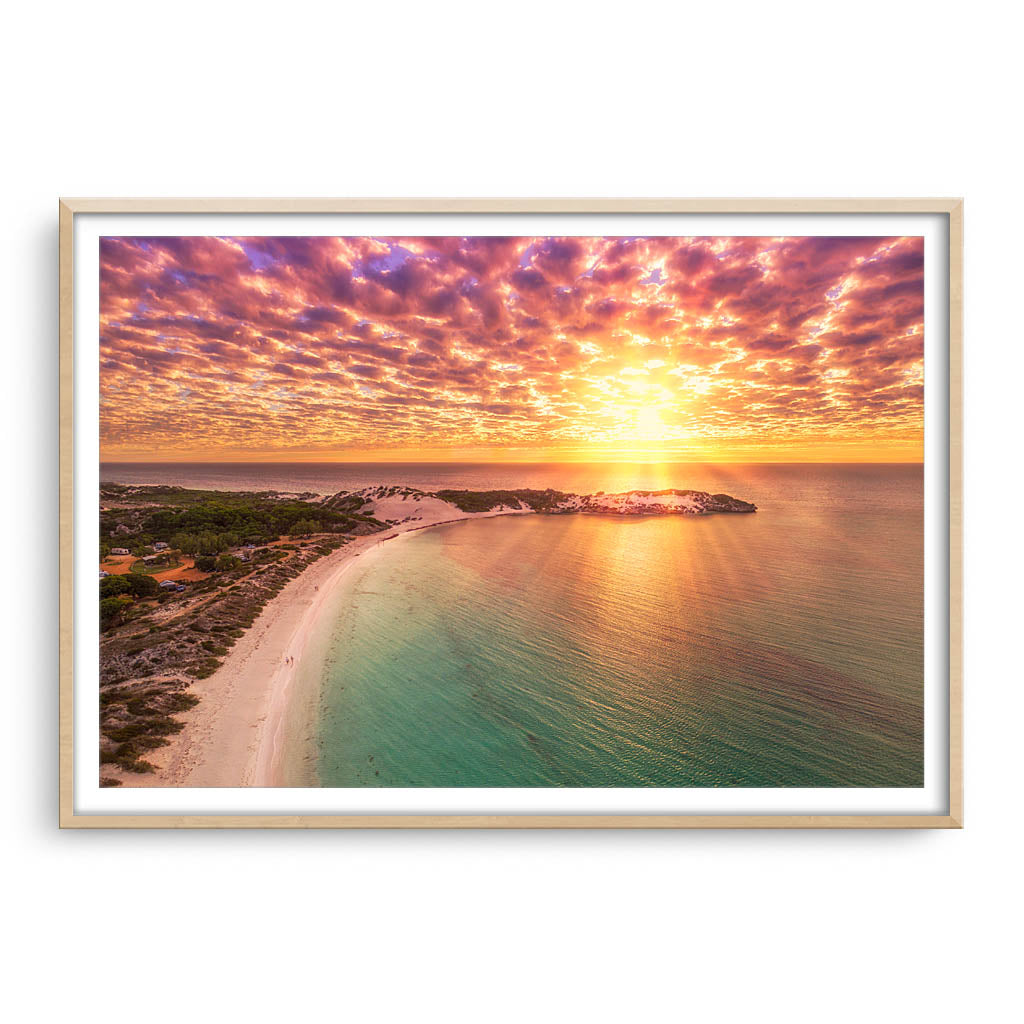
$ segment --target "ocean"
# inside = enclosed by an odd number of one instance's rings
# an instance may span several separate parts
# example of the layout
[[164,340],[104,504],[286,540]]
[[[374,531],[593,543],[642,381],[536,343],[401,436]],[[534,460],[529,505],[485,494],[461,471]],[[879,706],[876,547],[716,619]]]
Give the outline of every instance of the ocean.
[[324,786],[914,787],[923,785],[923,470],[918,465],[323,465],[199,465],[103,466],[102,479],[237,489],[309,490],[324,493],[379,483],[403,483],[426,489],[528,487],[584,492],[673,487],[722,491],[759,505],[757,514],[696,517],[531,516],[472,521],[406,535],[350,569],[324,626],[317,733],[316,778]]

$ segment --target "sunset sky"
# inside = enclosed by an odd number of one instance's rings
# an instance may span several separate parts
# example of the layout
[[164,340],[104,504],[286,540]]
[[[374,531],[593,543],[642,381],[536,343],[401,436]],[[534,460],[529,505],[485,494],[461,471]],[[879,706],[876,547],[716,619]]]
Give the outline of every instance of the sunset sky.
[[152,237],[100,240],[101,456],[106,461],[392,460],[411,461],[920,461],[923,449],[923,240],[915,237],[521,238]]

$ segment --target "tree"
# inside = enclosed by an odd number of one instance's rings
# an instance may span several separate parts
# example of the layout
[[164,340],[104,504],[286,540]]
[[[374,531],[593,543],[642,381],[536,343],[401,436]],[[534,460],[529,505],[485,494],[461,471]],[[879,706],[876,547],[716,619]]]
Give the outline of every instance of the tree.
[[171,547],[180,551],[186,554],[194,554],[197,549],[197,539],[194,535],[183,532],[173,534],[170,540]]
[[101,629],[106,629],[121,621],[126,608],[133,603],[131,597],[126,595],[121,595],[104,598],[100,602],[100,621]]
[[205,555],[214,555],[226,549],[228,545],[223,541],[223,536],[212,531],[203,531],[197,536],[196,552]]
[[159,586],[156,580],[152,576],[140,573],[131,573],[123,577],[117,577],[126,579],[127,583],[128,591],[137,598],[155,596],[159,591]]
[[125,575],[111,575],[100,580],[100,595],[101,599],[119,596],[128,593],[130,588]]
[[242,563],[237,557],[227,553],[223,553],[216,560],[216,569],[219,571],[224,571],[231,570]]

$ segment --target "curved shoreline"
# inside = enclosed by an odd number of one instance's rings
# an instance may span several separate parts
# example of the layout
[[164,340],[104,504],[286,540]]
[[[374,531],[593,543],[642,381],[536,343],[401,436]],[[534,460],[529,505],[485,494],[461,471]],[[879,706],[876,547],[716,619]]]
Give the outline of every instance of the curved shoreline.
[[[198,706],[180,716],[184,728],[167,745],[148,754],[156,772],[123,780],[130,787],[276,787],[316,785],[308,766],[314,757],[311,740],[315,730],[315,709],[319,691],[309,684],[307,694],[296,693],[302,688],[302,662],[324,611],[356,557],[392,539],[434,527],[499,516],[539,514],[530,507],[508,508],[472,513],[448,505],[444,508],[416,509],[427,514],[397,524],[384,531],[357,538],[310,565],[270,600],[210,677],[192,681],[189,691],[199,698]],[[300,725],[295,702],[305,697],[305,717]],[[579,509],[586,514],[624,515],[613,511]],[[645,512],[630,512],[627,516],[644,516]]]
[[310,752],[289,749],[289,726],[302,660],[325,606],[334,595],[339,584],[359,555],[401,535],[473,519],[530,513],[510,510],[471,514],[431,522],[414,521],[397,525],[387,531],[354,539],[340,549],[313,563],[267,603],[212,676],[192,682],[190,691],[201,699],[196,707],[180,716],[184,729],[149,756],[157,772],[131,779],[127,784],[136,787],[278,787],[291,784],[284,779],[288,765]]

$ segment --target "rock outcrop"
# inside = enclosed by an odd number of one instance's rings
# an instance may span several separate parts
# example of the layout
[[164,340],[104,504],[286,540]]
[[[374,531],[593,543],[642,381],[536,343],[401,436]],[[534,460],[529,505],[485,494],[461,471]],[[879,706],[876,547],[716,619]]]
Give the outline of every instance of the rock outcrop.
[[557,506],[555,511],[588,513],[630,515],[653,515],[676,514],[701,515],[715,513],[751,513],[757,510],[756,505],[722,494],[712,495],[704,491],[670,489],[657,491],[636,490],[617,494],[571,495]]
[[340,493],[325,500],[325,506],[371,515],[389,522],[402,520],[406,504],[442,503],[464,514],[473,515],[528,512],[554,514],[675,515],[702,515],[718,513],[751,513],[757,511],[757,506],[726,494],[711,494],[705,491],[670,489],[656,491],[638,490],[615,494],[603,493],[581,495],[556,491],[527,489],[486,491],[448,490],[425,492],[417,489],[391,486],[365,488],[360,491]]

